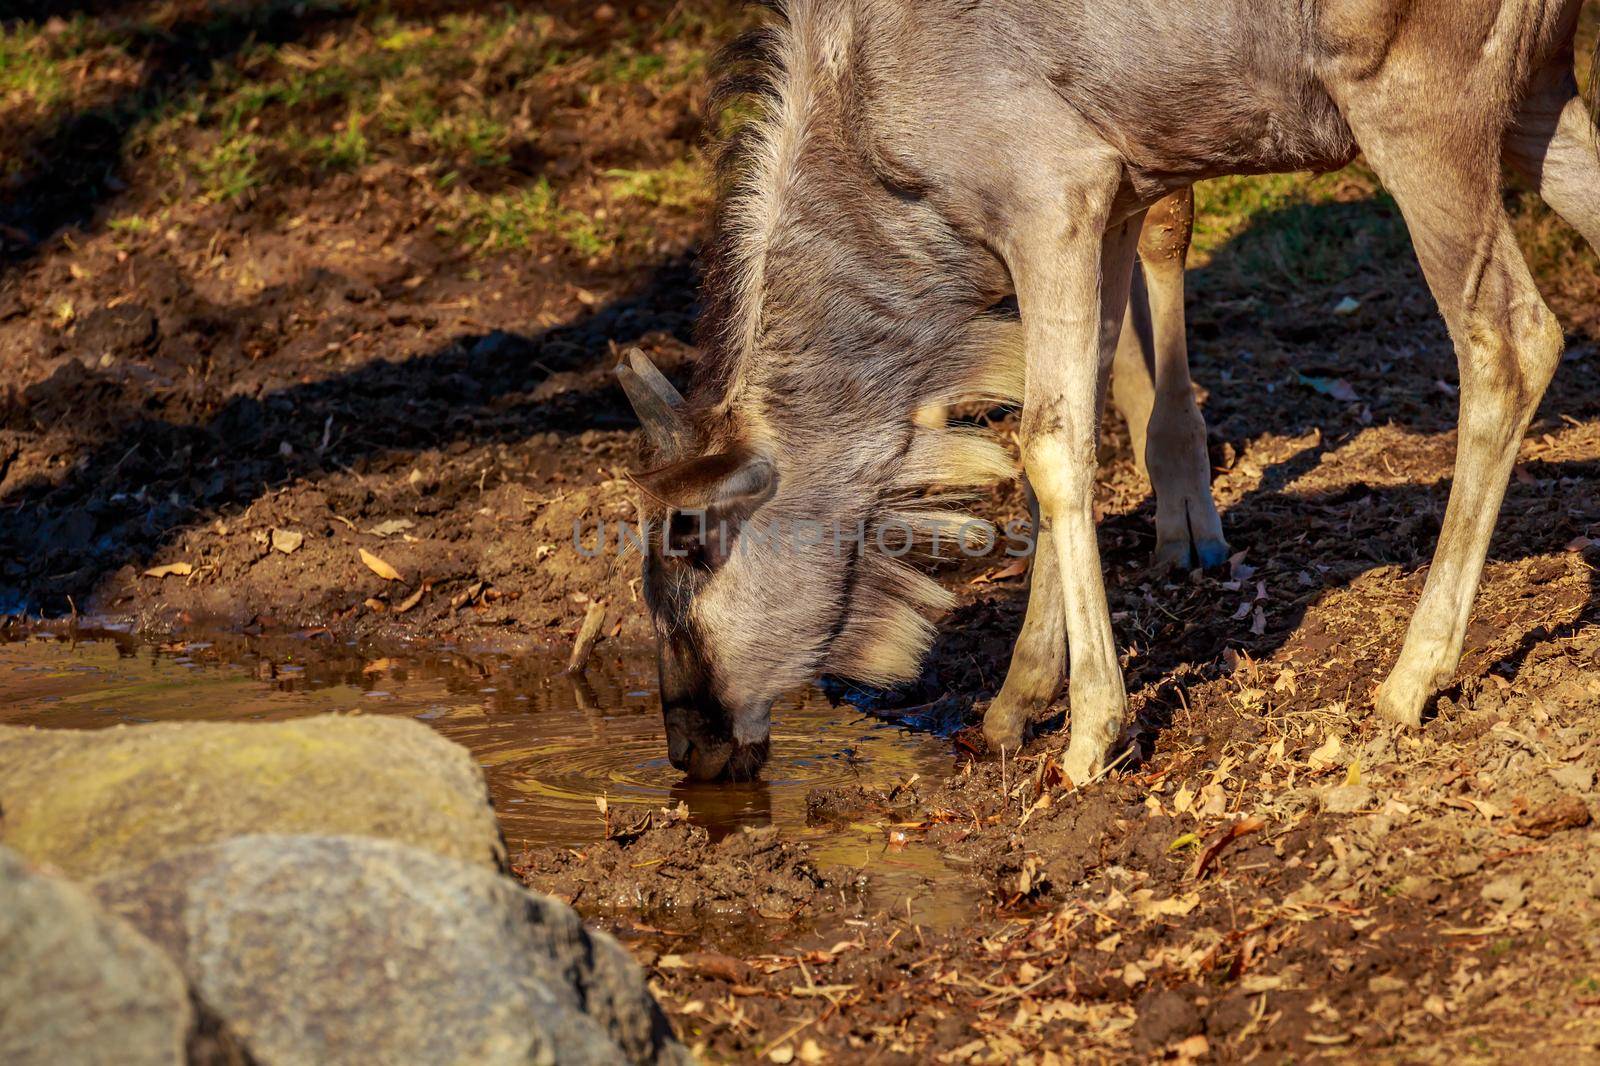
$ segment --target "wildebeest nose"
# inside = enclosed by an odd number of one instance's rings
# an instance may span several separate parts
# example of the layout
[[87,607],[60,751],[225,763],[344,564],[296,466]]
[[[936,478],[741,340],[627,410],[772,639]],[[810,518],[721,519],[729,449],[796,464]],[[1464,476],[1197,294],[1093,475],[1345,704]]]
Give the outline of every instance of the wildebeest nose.
[[668,735],[668,749],[669,761],[674,768],[684,772],[688,771],[693,751],[693,744],[686,736]]

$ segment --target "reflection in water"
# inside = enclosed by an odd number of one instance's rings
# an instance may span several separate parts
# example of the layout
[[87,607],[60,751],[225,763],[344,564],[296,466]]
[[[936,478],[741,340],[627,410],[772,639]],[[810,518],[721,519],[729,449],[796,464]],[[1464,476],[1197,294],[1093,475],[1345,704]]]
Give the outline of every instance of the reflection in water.
[[706,828],[714,840],[745,826],[769,825],[774,819],[772,787],[765,779],[754,781],[719,785],[684,780],[672,787],[670,797],[674,804],[681,802],[688,808],[692,821]]
[[443,646],[383,658],[363,654],[358,648],[319,640],[222,635],[157,646],[114,631],[97,631],[90,637],[38,636],[0,646],[0,724],[79,728],[168,720],[272,720],[340,710],[416,717],[469,749],[484,767],[507,838],[514,851],[526,845],[579,845],[599,838],[604,824],[594,800],[603,795],[611,806],[687,806],[693,819],[718,836],[742,827],[777,823],[798,836],[816,837],[852,865],[863,866],[882,850],[882,836],[805,829],[805,794],[812,787],[861,783],[889,786],[914,774],[939,775],[951,766],[948,744],[880,723],[847,706],[835,707],[814,691],[774,707],[773,756],[762,781],[739,785],[690,784],[667,762],[650,656],[597,653],[585,679],[565,676],[563,656],[553,653],[517,655],[475,654]]

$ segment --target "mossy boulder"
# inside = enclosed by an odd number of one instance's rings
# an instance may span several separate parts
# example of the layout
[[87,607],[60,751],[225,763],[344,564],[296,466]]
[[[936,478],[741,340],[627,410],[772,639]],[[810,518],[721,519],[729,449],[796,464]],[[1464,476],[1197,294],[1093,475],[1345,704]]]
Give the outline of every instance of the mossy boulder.
[[506,854],[481,771],[466,751],[417,722],[400,718],[323,716],[277,723],[168,723],[85,731],[0,727],[0,841],[38,862],[47,862],[74,877],[85,877],[248,833],[356,834],[394,840],[486,868],[502,868]]
[[647,988],[643,973],[622,948],[604,933],[586,931],[573,909],[484,869],[399,844],[370,838],[258,835],[173,854],[137,870],[123,869],[89,885],[107,908],[128,920],[177,959],[203,1007],[220,1018],[253,1060],[278,1066],[391,1063],[553,1064],[676,1063],[689,1061]]
[[174,1066],[186,1062],[186,1047],[196,1021],[185,981],[170,958],[126,922],[104,911],[81,887],[31,868],[17,853],[0,846],[0,1062],[12,1066],[99,1066]]

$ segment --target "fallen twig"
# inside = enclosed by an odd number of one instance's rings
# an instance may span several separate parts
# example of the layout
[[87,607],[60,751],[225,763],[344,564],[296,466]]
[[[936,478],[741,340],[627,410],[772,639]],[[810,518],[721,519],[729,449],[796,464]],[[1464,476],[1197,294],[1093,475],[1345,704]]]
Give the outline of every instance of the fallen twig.
[[584,672],[595,645],[598,641],[605,622],[606,606],[603,601],[595,601],[590,604],[576,638],[566,672],[570,675],[578,675]]

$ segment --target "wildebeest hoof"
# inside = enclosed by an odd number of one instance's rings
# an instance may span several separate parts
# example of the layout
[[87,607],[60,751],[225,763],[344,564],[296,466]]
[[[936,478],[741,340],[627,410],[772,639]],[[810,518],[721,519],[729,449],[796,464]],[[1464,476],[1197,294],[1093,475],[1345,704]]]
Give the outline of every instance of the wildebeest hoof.
[[1099,776],[1104,767],[1104,753],[1070,746],[1062,761],[1062,771],[1075,788],[1085,787]]
[[1381,685],[1374,699],[1375,708],[1382,717],[1408,728],[1420,727],[1427,698],[1426,691],[1416,686],[1399,683],[1392,677]]
[[1008,705],[998,696],[985,712],[983,723],[983,733],[990,756],[999,757],[1002,752],[1015,753],[1020,750],[1024,742],[1025,727],[1029,717],[1027,709]]
[[1161,570],[1174,569],[1185,570],[1196,569],[1215,569],[1226,564],[1230,556],[1229,547],[1224,540],[1213,538],[1191,539],[1187,536],[1164,540],[1158,536],[1154,565]]
[[1020,750],[1024,742],[1024,732],[1020,727],[1008,724],[992,728],[986,720],[983,732],[990,756],[1000,757],[1002,753],[1014,754]]

